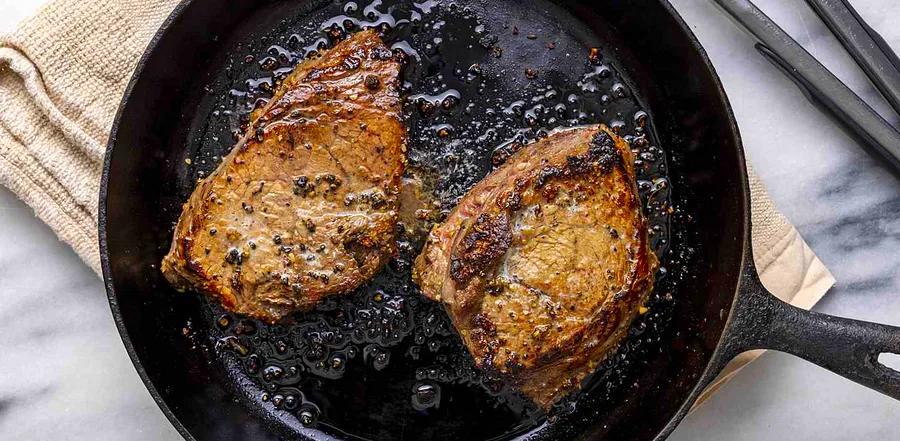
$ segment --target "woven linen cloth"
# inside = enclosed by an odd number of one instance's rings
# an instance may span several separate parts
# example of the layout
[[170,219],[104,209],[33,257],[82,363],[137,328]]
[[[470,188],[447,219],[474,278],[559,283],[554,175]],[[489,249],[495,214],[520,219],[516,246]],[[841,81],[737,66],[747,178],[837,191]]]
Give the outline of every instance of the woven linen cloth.
[[[11,34],[0,37],[0,184],[8,188],[32,208],[38,218],[49,225],[62,241],[70,245],[91,268],[100,273],[97,228],[99,182],[106,143],[116,110],[136,64],[156,31],[178,2],[174,0],[53,0],[32,17],[21,22]],[[751,169],[752,229],[754,259],[764,285],[780,298],[800,307],[811,308],[835,282],[831,274],[808,247],[794,227],[777,211],[759,180]],[[760,354],[756,352],[742,354],[704,394],[700,401]]]

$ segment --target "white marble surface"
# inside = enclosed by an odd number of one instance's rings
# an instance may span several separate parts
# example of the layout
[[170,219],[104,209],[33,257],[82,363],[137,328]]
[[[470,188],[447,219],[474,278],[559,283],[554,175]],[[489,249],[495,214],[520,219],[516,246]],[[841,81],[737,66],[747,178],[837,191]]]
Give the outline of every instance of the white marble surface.
[[[780,207],[838,278],[838,284],[815,309],[823,312],[900,325],[900,182],[869,158],[847,135],[808,103],[795,86],[753,51],[751,39],[707,0],[672,0],[709,52],[721,76],[735,110],[750,158]],[[8,191],[0,190],[0,348],[0,440],[175,440],[180,439],[149,397],[129,361],[114,326],[100,280]],[[900,404],[791,356],[770,352],[748,368],[680,426],[671,440],[900,440]],[[759,5],[847,83],[882,110],[885,106],[863,75],[802,0],[756,0]],[[900,4],[895,0],[851,0],[866,20],[900,51]],[[0,32],[14,28],[15,22],[35,10],[43,0],[0,0]]]

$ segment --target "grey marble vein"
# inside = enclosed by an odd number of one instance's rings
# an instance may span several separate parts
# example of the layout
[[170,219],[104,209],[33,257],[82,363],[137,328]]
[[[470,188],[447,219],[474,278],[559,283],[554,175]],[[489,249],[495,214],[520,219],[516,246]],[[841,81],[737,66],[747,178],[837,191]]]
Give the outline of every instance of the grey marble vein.
[[[812,106],[792,83],[755,52],[752,40],[708,0],[671,0],[709,52],[732,102],[749,157],[777,203],[836,276],[839,283],[815,309],[829,313],[900,325],[900,181],[866,154],[846,133]],[[180,439],[150,398],[129,361],[113,324],[101,282],[20,202],[6,190],[0,189],[0,342],[0,440],[176,440]],[[900,404],[786,354],[768,353],[745,370],[688,419],[672,435],[674,441],[742,440],[900,440]],[[756,0],[757,4],[895,125],[900,119],[888,113],[886,103],[802,0]],[[861,14],[893,45],[900,50],[900,4],[895,0],[851,0]],[[15,21],[37,8],[42,0],[0,0],[0,31],[11,29]]]

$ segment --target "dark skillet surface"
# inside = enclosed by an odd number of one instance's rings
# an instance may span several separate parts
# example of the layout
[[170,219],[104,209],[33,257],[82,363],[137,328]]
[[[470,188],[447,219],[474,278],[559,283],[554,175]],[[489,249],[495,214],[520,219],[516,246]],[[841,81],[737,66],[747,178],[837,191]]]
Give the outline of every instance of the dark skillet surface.
[[[197,178],[211,171],[230,146],[227,141],[255,102],[266,97],[273,76],[288,72],[296,61],[318,47],[334,43],[320,29],[349,20],[355,29],[367,23],[389,23],[422,13],[421,24],[396,25],[384,38],[390,44],[403,44],[413,49],[404,72],[410,167],[434,183],[436,196],[447,209],[490,169],[496,146],[513,137],[533,138],[542,130],[600,120],[611,124],[620,123],[624,132],[633,134],[638,106],[608,60],[589,61],[589,48],[602,42],[578,22],[568,27],[555,20],[573,21],[560,13],[533,6],[507,14],[502,4],[445,6],[404,9],[406,2],[385,2],[376,8],[331,3],[308,14],[285,18],[292,11],[279,8],[272,14],[257,14],[243,26],[253,31],[236,30],[224,62],[213,61],[209,91],[201,100],[188,137],[194,167],[183,167],[188,173],[186,181],[177,186],[185,200]],[[289,424],[321,415],[321,424],[373,439],[398,439],[411,432],[433,439],[482,436],[489,438],[536,425],[540,417],[534,408],[496,382],[479,376],[441,306],[427,301],[410,281],[410,265],[423,246],[421,239],[403,233],[400,242],[400,256],[365,288],[324,303],[317,313],[298,315],[293,326],[271,327],[259,322],[244,321],[227,327],[211,326],[210,336],[219,346],[233,382],[247,377],[267,390],[256,393],[298,416],[284,418]],[[655,235],[660,254],[664,254],[668,231],[668,192],[664,158],[656,155],[653,138],[644,135],[633,143],[642,146],[641,181],[646,201],[653,203]],[[635,331],[664,326],[665,311],[660,300],[650,323],[640,323]],[[641,339],[630,341],[630,356],[607,369],[623,369],[636,358]],[[226,314],[217,307],[203,321],[210,324]],[[449,136],[437,136],[436,130],[449,130]],[[242,332],[249,323],[257,332]]]
[[[549,439],[609,433],[611,439],[650,439],[668,422],[694,385],[719,337],[734,291],[742,251],[744,201],[740,184],[740,155],[727,106],[703,58],[664,7],[652,2],[613,3],[601,12],[571,4],[582,24],[557,9],[548,14],[531,2],[485,14],[478,2],[470,2],[478,21],[458,10],[445,27],[468,31],[452,33],[476,47],[435,58],[457,62],[464,68],[477,61],[498,90],[478,95],[477,86],[445,77],[445,82],[461,92],[461,103],[432,117],[421,117],[415,104],[408,106],[412,165],[437,171],[436,192],[446,207],[489,170],[493,147],[528,125],[527,115],[484,115],[477,107],[466,117],[465,105],[501,97],[505,107],[518,97],[532,97],[539,84],[573,85],[592,67],[586,61],[587,46],[600,46],[603,62],[621,73],[620,81],[637,94],[660,137],[647,143],[667,149],[675,208],[669,252],[663,257],[671,275],[662,278],[657,295],[671,294],[672,301],[657,299],[613,362],[607,363],[577,402],[564,405],[547,424],[519,398],[509,392],[489,393],[482,379],[465,368],[468,360],[439,307],[421,299],[408,280],[408,261],[420,248],[412,238],[399,258],[367,288],[324,306],[320,312],[300,317],[295,325],[269,328],[256,324],[257,331],[233,336],[240,323],[231,317],[225,329],[214,324],[223,314],[191,295],[177,295],[160,277],[156,266],[169,244],[172,225],[198,174],[213,169],[216,157],[232,145],[228,134],[240,121],[222,111],[242,111],[253,96],[228,100],[229,90],[246,91],[244,79],[265,74],[258,65],[272,43],[292,50],[290,34],[300,34],[306,47],[315,28],[305,30],[297,24],[318,25],[341,8],[307,14],[302,5],[275,2],[259,8],[239,2],[213,13],[203,0],[189,3],[145,62],[111,140],[103,189],[107,198],[101,230],[111,301],[132,356],[144,367],[143,376],[183,435],[189,432],[199,439],[268,439],[267,430],[293,438],[299,433],[317,435],[299,421],[311,415],[319,422],[313,426],[338,435],[337,429],[377,439],[412,437],[430,439],[487,438],[543,424],[540,432]],[[624,133],[633,132],[634,101],[626,97],[604,107],[589,99],[580,107],[598,112],[586,120],[625,121]],[[323,321],[329,329],[350,322],[382,334],[316,348]],[[422,384],[440,389],[440,407],[415,410],[412,391]],[[421,60],[406,71],[413,93],[433,91],[419,79],[441,66]],[[480,21],[499,40],[495,43],[471,37]],[[478,141],[472,120],[496,129],[497,135]],[[434,136],[435,124],[452,123],[454,132],[447,139]],[[342,357],[344,373],[320,367],[319,362],[331,360]],[[646,179],[665,176],[657,161],[648,161]],[[295,396],[296,405],[273,407],[274,396]],[[453,366],[438,376],[415,369]],[[389,319],[385,322],[360,319],[360,311]],[[486,57],[495,45],[505,48],[500,58]],[[609,91],[618,78],[613,76],[598,83]],[[263,403],[261,385],[276,385]],[[536,126],[558,126],[543,115]],[[536,80],[526,79],[525,68],[536,69]],[[409,355],[415,345],[423,355],[418,361]],[[249,349],[246,356],[235,350],[234,341]],[[242,406],[248,407],[264,424],[258,425]],[[655,192],[656,204],[666,199],[666,192]]]

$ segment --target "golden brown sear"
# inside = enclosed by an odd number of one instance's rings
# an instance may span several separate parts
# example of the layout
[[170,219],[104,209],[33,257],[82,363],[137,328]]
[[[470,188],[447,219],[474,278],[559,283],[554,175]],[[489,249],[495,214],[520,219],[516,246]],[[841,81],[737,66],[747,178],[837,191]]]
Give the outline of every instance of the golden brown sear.
[[340,43],[317,58],[300,63],[278,88],[268,104],[252,114],[248,131],[212,175],[200,181],[186,204],[176,227],[170,251],[162,263],[162,272],[173,285],[217,297],[228,310],[273,322],[294,311],[310,309],[323,297],[350,291],[370,279],[394,253],[400,181],[404,171],[406,132],[400,118],[399,63],[373,31],[363,31]]
[[413,276],[427,296],[443,303],[478,366],[507,376],[534,402],[545,409],[561,397],[579,388],[581,383],[620,341],[652,289],[657,260],[648,243],[648,232],[636,186],[632,154],[627,144],[605,126],[596,125],[557,132],[515,153],[504,164],[471,189],[443,224],[432,229],[423,253],[417,258]]

